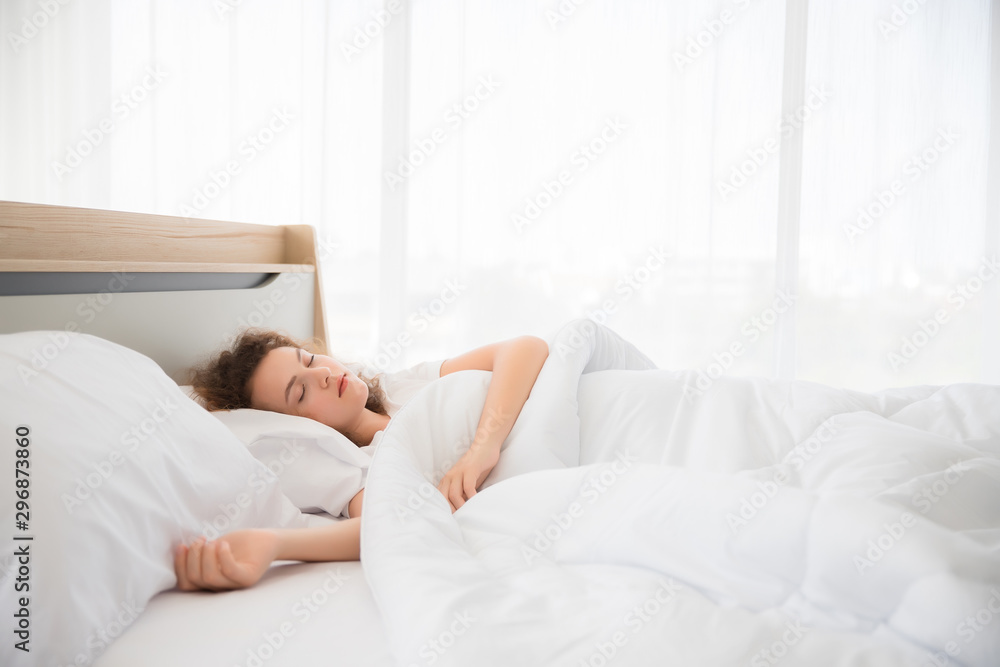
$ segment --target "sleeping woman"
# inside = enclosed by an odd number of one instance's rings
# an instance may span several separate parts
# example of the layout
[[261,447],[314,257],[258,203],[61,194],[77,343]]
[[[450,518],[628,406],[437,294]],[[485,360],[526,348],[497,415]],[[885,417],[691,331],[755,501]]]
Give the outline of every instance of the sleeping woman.
[[[378,381],[360,377],[331,356],[314,353],[298,342],[277,333],[248,331],[239,336],[232,346],[195,373],[193,386],[209,410],[253,408],[312,418],[337,430],[359,446],[368,446],[390,421]],[[364,491],[359,491],[349,503],[347,519],[319,527],[295,529],[253,529],[233,531],[209,542],[202,536],[189,545],[180,544],[175,551],[175,570],[180,590],[225,590],[250,586],[257,582],[275,560],[323,561],[359,560],[360,554],[360,516]],[[497,463],[501,448],[524,404],[548,354],[547,342],[534,336],[523,336],[474,349],[441,363],[440,376],[463,370],[493,371],[476,434],[468,450],[444,476],[438,486],[454,512],[472,497]]]

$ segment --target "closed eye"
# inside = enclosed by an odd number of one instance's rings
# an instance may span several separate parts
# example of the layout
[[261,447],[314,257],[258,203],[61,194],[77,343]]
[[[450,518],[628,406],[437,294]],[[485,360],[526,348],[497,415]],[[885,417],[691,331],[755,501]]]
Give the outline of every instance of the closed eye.
[[[304,399],[306,391],[305,385],[303,382],[302,389],[302,394],[301,394],[298,402],[301,403]],[[315,354],[311,355],[310,360],[306,367],[310,367],[312,365],[315,358]]]

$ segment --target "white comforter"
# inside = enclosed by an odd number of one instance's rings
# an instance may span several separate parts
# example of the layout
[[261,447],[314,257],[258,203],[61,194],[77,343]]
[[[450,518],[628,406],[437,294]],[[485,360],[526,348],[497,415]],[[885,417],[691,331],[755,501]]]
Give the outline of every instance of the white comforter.
[[720,377],[707,387],[692,373],[661,371],[629,343],[589,319],[570,322],[550,342],[550,354],[494,469],[478,495],[453,515],[435,485],[468,445],[482,409],[490,373],[472,371],[452,374],[424,389],[395,416],[380,443],[369,471],[362,525],[362,560],[399,665],[815,665],[1000,665],[1000,387],[968,384],[897,389],[867,394],[806,383]]

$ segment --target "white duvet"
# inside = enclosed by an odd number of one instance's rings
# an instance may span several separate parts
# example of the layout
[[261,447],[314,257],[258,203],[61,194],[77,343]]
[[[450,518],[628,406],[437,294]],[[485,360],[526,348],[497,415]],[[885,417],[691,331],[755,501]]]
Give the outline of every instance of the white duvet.
[[467,446],[479,419],[491,374],[475,371],[452,374],[426,387],[392,418],[370,466],[362,521],[362,561],[399,665],[912,665],[1000,665],[1000,387],[968,384],[903,388],[867,394],[807,383],[724,377],[699,386],[693,373],[663,371],[610,330],[585,319],[568,323],[550,342],[550,354],[501,453],[500,462],[476,496],[453,515],[435,485]]

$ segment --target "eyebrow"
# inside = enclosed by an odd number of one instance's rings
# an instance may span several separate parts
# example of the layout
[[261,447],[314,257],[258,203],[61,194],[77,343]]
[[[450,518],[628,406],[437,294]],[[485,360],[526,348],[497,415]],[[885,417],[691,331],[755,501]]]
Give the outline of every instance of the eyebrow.
[[[286,388],[285,393],[285,399],[287,405],[289,401],[289,393],[292,387],[297,379],[297,375],[293,375]],[[301,358],[302,352],[301,348],[297,348],[297,358],[301,364]]]

